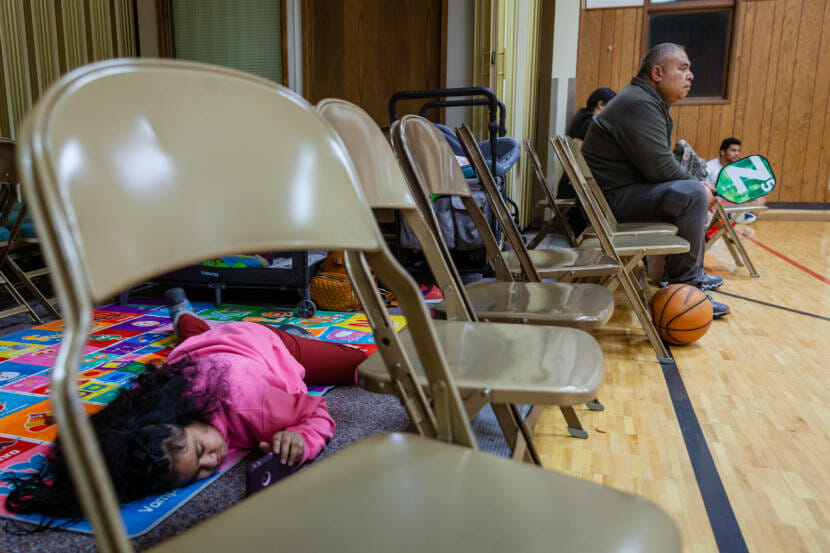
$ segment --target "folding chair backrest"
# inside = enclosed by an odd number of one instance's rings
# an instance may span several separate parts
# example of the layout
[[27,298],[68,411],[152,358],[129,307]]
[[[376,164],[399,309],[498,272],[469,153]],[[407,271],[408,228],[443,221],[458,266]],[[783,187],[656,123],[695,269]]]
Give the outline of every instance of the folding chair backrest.
[[588,190],[593,196],[602,213],[612,230],[615,230],[617,226],[617,221],[598,184],[594,178],[587,162],[581,152],[581,148],[572,137],[563,137],[566,142],[579,170],[582,174]]
[[[419,200],[423,215],[439,240],[443,240],[430,199],[433,195],[459,197],[465,209],[473,221],[485,247],[490,264],[499,280],[512,281],[512,276],[502,256],[493,232],[476,202],[457,161],[455,155],[441,132],[428,120],[419,116],[407,115],[392,130],[393,143],[414,194]],[[445,246],[447,263],[452,265],[452,261]]]
[[554,217],[559,223],[559,227],[564,233],[571,247],[577,247],[577,241],[573,231],[558,206],[553,188],[545,176],[541,163],[535,150],[529,140],[525,140],[524,143],[526,152],[531,162],[535,175],[541,186]]
[[563,136],[558,136],[550,140],[556,154],[573,185],[581,204],[590,223],[593,227],[604,252],[613,257],[619,264],[623,265],[613,243],[611,229],[587,183],[573,155],[570,143]]
[[459,139],[467,157],[478,175],[483,188],[487,196],[488,202],[518,261],[526,280],[532,282],[540,282],[541,280],[537,271],[530,258],[529,252],[518,229],[509,214],[505,203],[497,187],[496,182],[470,130],[465,124],[461,128],[456,129]]
[[[378,252],[368,252],[365,257],[345,251],[346,265],[373,331],[378,348],[412,423],[421,434],[475,448],[476,443],[460,398],[441,350],[428,312],[416,284],[384,246]],[[334,127],[354,162],[359,179],[366,190],[369,203],[373,208],[401,210],[416,227],[418,236],[431,258],[441,258],[432,235],[420,216],[393,152],[383,134],[368,114],[358,106],[339,99],[325,99],[318,104],[317,110]],[[374,269],[383,283],[392,289],[407,320],[408,328],[433,393],[431,402],[426,398],[371,276],[369,266]],[[461,320],[469,320],[464,292],[459,280],[456,284],[447,268],[436,265],[436,272],[447,284],[451,304]]]
[[453,266],[447,264],[441,248],[447,248],[442,239],[439,243],[422,215],[387,139],[371,117],[359,107],[347,101],[338,99],[324,99],[317,104],[316,109],[335,128],[351,157],[370,206],[374,209],[397,209],[416,236],[444,297],[448,318],[452,320],[474,320],[475,317],[459,276]]
[[206,258],[237,252],[332,248],[377,252],[384,247],[350,160],[333,129],[298,95],[265,79],[219,67],[179,61],[155,60],[111,60],[85,66],[66,75],[44,94],[28,116],[18,142],[18,160],[26,198],[34,216],[65,318],[64,338],[52,371],[51,398],[70,466],[81,503],[94,528],[102,551],[130,551],[115,497],[93,430],[85,417],[76,389],[76,379],[93,305],[150,276]]

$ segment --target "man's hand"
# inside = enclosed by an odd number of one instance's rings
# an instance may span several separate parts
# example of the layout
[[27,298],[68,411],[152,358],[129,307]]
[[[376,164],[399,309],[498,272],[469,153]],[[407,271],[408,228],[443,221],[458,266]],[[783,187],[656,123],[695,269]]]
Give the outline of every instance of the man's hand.
[[292,466],[300,462],[303,456],[305,445],[305,440],[299,433],[287,431],[279,431],[274,434],[271,444],[263,441],[259,445],[260,449],[265,453],[272,452],[280,457],[281,463]]
[[718,201],[715,196],[716,194],[716,188],[706,180],[700,182],[706,191],[707,197],[707,201],[708,211],[714,212],[716,206]]

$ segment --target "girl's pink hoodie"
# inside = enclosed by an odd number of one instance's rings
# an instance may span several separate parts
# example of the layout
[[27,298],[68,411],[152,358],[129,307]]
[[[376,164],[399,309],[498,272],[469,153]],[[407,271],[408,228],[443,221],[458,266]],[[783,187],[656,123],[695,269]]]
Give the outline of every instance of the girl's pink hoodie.
[[327,410],[324,398],[309,396],[304,381],[305,370],[287,350],[279,337],[268,328],[256,323],[241,322],[223,325],[187,339],[174,349],[168,357],[169,364],[180,361],[188,354],[199,370],[192,382],[193,393],[200,393],[209,383],[218,382],[221,395],[221,409],[209,417],[208,422],[220,432],[230,447],[255,448],[262,441],[271,443],[274,433],[284,430],[299,433],[306,440],[302,462],[315,458],[334,434],[335,425]]

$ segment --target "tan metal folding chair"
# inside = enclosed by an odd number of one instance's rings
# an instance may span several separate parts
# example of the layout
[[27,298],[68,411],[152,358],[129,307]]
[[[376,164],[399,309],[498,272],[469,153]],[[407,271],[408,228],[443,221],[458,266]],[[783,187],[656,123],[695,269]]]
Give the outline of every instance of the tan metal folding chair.
[[552,215],[542,228],[527,245],[527,250],[533,250],[540,244],[549,233],[558,228],[566,238],[570,246],[574,248],[578,247],[577,237],[566,218],[567,211],[563,207],[567,205],[569,209],[576,208],[575,199],[565,204],[562,200],[558,199],[546,177],[542,165],[536,152],[529,140],[524,141],[525,152],[529,159],[533,168],[535,177],[542,189],[546,200],[543,204],[551,210]]
[[579,198],[591,223],[597,234],[597,238],[583,240],[583,247],[595,247],[620,261],[622,269],[613,285],[619,284],[623,289],[660,361],[670,361],[668,352],[654,326],[647,306],[649,301],[648,286],[644,278],[637,278],[634,274],[645,255],[666,255],[686,252],[689,248],[688,242],[678,236],[667,234],[617,236],[613,234],[603,214],[596,196],[584,177],[575,156],[581,156],[580,151],[574,151],[567,140],[562,136],[550,139],[555,151],[573,184]]
[[[76,392],[76,380],[93,306],[130,285],[196,260],[243,251],[345,248],[348,268],[373,321],[378,348],[392,370],[415,422],[443,441],[475,446],[454,377],[447,367],[447,355],[414,283],[386,249],[358,184],[355,169],[335,132],[302,98],[268,80],[224,68],[177,60],[108,60],[82,67],[64,76],[44,94],[26,119],[18,147],[22,179],[65,314],[64,338],[52,371],[51,399],[81,503],[91,522],[102,553],[133,551],[121,521],[116,498],[93,431]],[[641,498],[450,444],[413,435],[387,434],[359,441],[342,452],[258,494],[150,551],[161,552],[335,551],[485,551],[681,551],[678,530],[664,512]],[[367,261],[394,291],[408,320],[409,345],[405,348],[394,331],[370,275]],[[429,399],[411,367],[419,359],[428,384]],[[457,326],[455,348],[467,348],[464,329]],[[474,367],[481,352],[460,355]],[[148,99],[146,90],[156,90],[165,100]],[[345,520],[345,524],[320,524],[320,520]],[[513,349],[511,335],[497,336]],[[506,390],[501,401],[514,400]],[[128,243],[130,255],[119,255]]]
[[[423,196],[418,188],[407,186],[391,148],[371,117],[358,107],[344,100],[328,99],[320,102],[317,108],[334,126],[345,143],[356,166],[370,206],[376,209],[397,209],[418,238],[426,258],[445,297],[445,314],[449,320],[474,322],[480,320],[557,325],[594,329],[608,320],[613,312],[613,297],[605,288],[596,285],[580,284],[493,282],[463,285],[440,234],[431,231],[413,197]],[[440,132],[427,120],[416,116],[408,116],[392,127],[393,142],[399,143],[409,137],[408,146],[403,146],[399,154],[414,163],[413,159],[427,163],[427,171],[438,172],[440,178],[453,179],[471,195],[453,154]],[[529,436],[544,406],[535,406],[527,418],[528,430],[520,427],[521,418],[514,422],[512,406],[495,404],[493,408],[515,457],[523,459],[527,445],[530,461],[539,461]],[[558,331],[551,329],[527,329],[526,340],[537,339],[541,343],[560,339]],[[563,409],[572,435],[588,437],[572,409]],[[362,382],[374,390],[392,391],[386,384],[387,376],[382,371],[380,383],[369,373]],[[467,413],[473,415],[485,405],[475,393]],[[595,366],[586,365],[582,370],[595,371]],[[416,164],[414,170],[421,179],[420,167]],[[479,212],[473,218],[485,219]],[[488,239],[495,243],[491,233]],[[469,339],[476,340],[472,332]],[[554,403],[561,406],[568,403]]]
[[[579,155],[576,159],[585,178],[595,197],[609,228],[614,236],[637,236],[661,234],[676,234],[677,230],[676,226],[669,223],[651,222],[638,222],[618,223],[613,213],[604,198],[583,157]],[[548,204],[552,201],[557,201],[552,187],[545,177],[537,155],[528,141],[526,141],[526,148],[533,166],[535,175],[548,199]],[[572,243],[573,247],[579,247],[585,238],[596,237],[596,233],[590,224],[579,236],[574,238]],[[569,241],[574,234],[565,218],[560,225],[566,228]],[[579,151],[578,147],[573,139],[567,138],[569,145],[573,151]],[[534,243],[539,239],[538,235],[534,239]]]
[[[458,197],[473,220],[488,252],[489,260],[501,282],[497,283],[479,282],[467,285],[466,289],[479,316],[485,320],[539,324],[557,324],[595,330],[609,320],[600,313],[612,314],[613,298],[611,292],[591,284],[581,284],[542,282],[517,232],[506,232],[507,239],[516,244],[520,266],[528,282],[516,282],[489,226],[481,213],[446,141],[428,120],[408,115],[393,132],[393,143],[398,153],[412,190],[434,235],[444,243],[430,199],[433,195]],[[560,407],[571,435],[580,438],[588,437],[572,407]],[[570,307],[556,296],[563,293],[569,295],[578,294],[582,305]],[[592,410],[603,410],[604,406],[596,398],[586,404]],[[453,262],[449,253],[444,253],[445,262],[451,266]],[[440,315],[443,307],[440,303],[432,307]],[[612,275],[619,265],[609,264]],[[542,411],[535,406],[531,414],[538,414]],[[494,207],[506,214],[506,206]]]
[[[428,120],[415,116],[406,116],[393,130],[393,142],[413,193],[421,208],[417,216],[429,222],[429,227],[438,242],[444,244],[429,198],[434,195],[456,197],[460,199],[473,220],[488,252],[488,256],[499,278],[497,282],[474,282],[463,287],[471,300],[472,309],[482,320],[506,322],[569,326],[589,330],[598,328],[606,323],[613,312],[613,296],[600,285],[544,282],[535,279],[525,282],[517,282],[507,267],[492,231],[472,197],[472,193],[457,164],[454,155],[441,134]],[[452,266],[454,262],[444,246],[440,251],[443,256],[434,263]],[[432,309],[442,314],[446,309],[439,302]]]
[[[659,222],[636,222],[618,223],[600,188],[593,176],[587,163],[581,153],[581,149],[572,137],[563,137],[570,149],[591,195],[595,200],[602,216],[606,222],[609,230],[613,236],[677,235],[677,228],[674,224]],[[592,226],[588,226],[578,239],[578,243],[582,243],[585,238],[594,238],[598,235]]]
[[[54,308],[56,298],[47,298],[35,284],[34,280],[48,275],[48,268],[44,267],[24,271],[17,262],[22,258],[40,255],[38,238],[23,237],[22,230],[27,211],[25,203],[19,202],[19,178],[15,160],[16,142],[10,139],[0,137],[0,226],[9,231],[9,238],[0,242],[0,286],[4,287],[19,305],[0,312],[0,318],[11,315],[26,312],[33,321],[39,324],[43,322],[38,314],[17,288],[15,281],[21,284],[56,318],[60,316]],[[9,271],[16,277],[16,281],[10,278]]]
[[737,266],[746,266],[750,276],[756,278],[760,276],[749,256],[742,242],[732,226],[732,217],[744,212],[758,212],[768,210],[765,205],[725,205],[719,202],[717,203],[714,215],[706,230],[707,234],[713,227],[719,227],[714,235],[709,238],[704,246],[707,252],[720,238],[724,239],[725,244]]

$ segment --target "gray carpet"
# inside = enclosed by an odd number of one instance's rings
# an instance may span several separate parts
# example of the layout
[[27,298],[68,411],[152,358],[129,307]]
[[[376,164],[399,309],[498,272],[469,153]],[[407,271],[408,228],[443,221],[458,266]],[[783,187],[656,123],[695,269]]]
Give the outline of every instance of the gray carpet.
[[[371,393],[356,387],[337,387],[326,394],[329,410],[336,424],[336,431],[333,438],[315,462],[320,462],[355,441],[376,433],[404,430],[410,422],[404,409],[395,397]],[[177,534],[223,511],[243,498],[245,487],[245,467],[250,457],[229,471],[146,534],[134,540],[135,549],[142,550]],[[3,530],[0,534],[0,552],[41,553],[96,552],[93,536],[66,531],[53,530],[31,534],[25,533],[34,526],[0,519]],[[510,452],[489,406],[471,422],[481,449],[486,452],[506,457]],[[17,315],[0,320],[0,336],[35,326],[26,315]],[[44,323],[49,320],[43,311]]]

